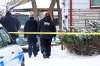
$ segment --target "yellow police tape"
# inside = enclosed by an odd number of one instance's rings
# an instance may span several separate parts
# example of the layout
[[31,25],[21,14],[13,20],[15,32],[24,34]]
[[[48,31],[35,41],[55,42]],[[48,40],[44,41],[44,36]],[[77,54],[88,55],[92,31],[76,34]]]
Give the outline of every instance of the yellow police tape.
[[100,35],[100,32],[8,32],[11,34],[51,34],[64,35]]

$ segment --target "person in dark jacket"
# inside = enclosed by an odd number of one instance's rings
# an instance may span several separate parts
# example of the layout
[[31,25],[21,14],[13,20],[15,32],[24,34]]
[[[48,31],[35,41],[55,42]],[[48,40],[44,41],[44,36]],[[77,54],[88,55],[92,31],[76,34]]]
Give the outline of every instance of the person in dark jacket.
[[[12,15],[8,10],[6,14],[6,15],[0,19],[0,23],[6,28],[8,32],[18,32],[18,31],[20,28],[20,23],[18,19],[12,16]],[[18,36],[18,34],[11,34],[11,36],[13,40],[12,44],[13,43],[16,43],[16,39]]]
[[[42,34],[40,35],[40,39],[41,45],[40,43],[41,47],[41,51],[43,55],[44,58],[49,58],[51,54],[51,44],[52,38],[56,36],[55,34]],[[40,19],[39,30],[41,32],[56,32],[56,29],[54,24],[51,18],[49,13],[48,12],[44,15],[46,16],[41,20]]]
[[[28,46],[29,44],[28,49],[28,53],[30,58],[32,55],[32,51],[35,57],[36,57],[38,53],[39,49],[37,43],[37,39],[36,34],[25,34],[24,37],[26,37],[28,40]],[[24,27],[24,32],[37,32],[37,29],[38,25],[36,20],[34,20],[34,17],[30,17],[30,18],[26,23]]]

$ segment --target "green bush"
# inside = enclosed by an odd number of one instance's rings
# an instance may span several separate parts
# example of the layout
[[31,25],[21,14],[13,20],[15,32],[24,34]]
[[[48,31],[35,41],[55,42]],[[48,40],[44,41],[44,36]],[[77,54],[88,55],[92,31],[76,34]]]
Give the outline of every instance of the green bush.
[[100,41],[100,36],[94,35],[64,35],[61,40],[61,41],[64,45],[69,51],[69,52],[74,53],[78,55],[95,55],[93,54],[97,55],[100,54],[100,43],[99,45]]

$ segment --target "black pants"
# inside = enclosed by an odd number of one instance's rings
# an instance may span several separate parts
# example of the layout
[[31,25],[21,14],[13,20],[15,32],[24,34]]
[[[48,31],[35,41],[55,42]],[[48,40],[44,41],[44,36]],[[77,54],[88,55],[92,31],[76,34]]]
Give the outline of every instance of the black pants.
[[51,54],[51,40],[53,39],[48,39],[40,38],[41,45],[40,43],[41,48],[41,52],[44,56],[45,55],[49,57]]
[[34,36],[29,36],[28,39],[28,53],[31,58],[32,53],[32,51],[35,56],[38,52],[39,50],[39,48],[37,44],[37,38],[33,37]]

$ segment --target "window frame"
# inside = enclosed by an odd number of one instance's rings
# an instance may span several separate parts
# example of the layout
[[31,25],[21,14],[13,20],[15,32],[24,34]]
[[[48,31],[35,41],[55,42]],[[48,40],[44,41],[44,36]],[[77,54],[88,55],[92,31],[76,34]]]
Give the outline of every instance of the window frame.
[[92,4],[92,0],[90,0],[90,9],[100,9],[100,4],[96,6],[93,6]]

